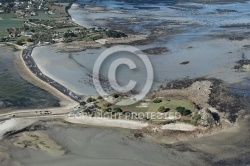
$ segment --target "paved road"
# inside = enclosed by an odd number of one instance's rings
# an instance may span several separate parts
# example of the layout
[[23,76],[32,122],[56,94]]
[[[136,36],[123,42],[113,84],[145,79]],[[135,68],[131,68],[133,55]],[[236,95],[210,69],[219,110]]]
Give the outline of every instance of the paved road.
[[13,118],[50,118],[63,117],[68,116],[69,113],[75,113],[79,111],[80,111],[78,102],[73,105],[69,105],[65,107],[61,107],[46,109],[37,109],[21,111],[22,110],[16,111],[9,113],[0,114],[0,121],[7,120]]
[[75,93],[62,85],[44,74],[41,71],[38,67],[32,56],[31,57],[33,49],[37,46],[35,45],[30,45],[32,46],[28,46],[23,50],[22,55],[22,57],[26,65],[30,70],[33,73],[40,79],[45,82],[49,84],[53,87],[55,88],[65,95],[68,96],[75,101],[79,102],[83,100],[81,96]]

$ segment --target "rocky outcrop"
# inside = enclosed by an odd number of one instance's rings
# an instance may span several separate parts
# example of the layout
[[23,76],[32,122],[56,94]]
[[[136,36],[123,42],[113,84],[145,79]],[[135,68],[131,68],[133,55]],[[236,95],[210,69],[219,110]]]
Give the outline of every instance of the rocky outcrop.
[[162,97],[167,97],[179,99],[183,99],[191,101],[196,107],[199,110],[203,108],[215,108],[220,113],[224,113],[228,115],[227,117],[230,122],[235,122],[237,118],[237,112],[245,108],[248,103],[248,99],[243,96],[235,94],[228,90],[228,85],[221,80],[210,78],[212,79],[202,78],[198,78],[196,79],[191,79],[177,80],[170,82],[164,86],[160,86],[159,90],[149,95],[149,98]]
[[209,107],[208,103],[210,94],[211,92],[211,86],[214,84],[210,81],[205,81],[205,80],[203,81],[197,81],[193,83],[188,87],[184,89],[168,89],[159,91],[151,95],[151,97],[171,97],[184,98],[189,100],[193,102],[203,108],[205,107]]
[[203,126],[208,127],[210,127],[216,123],[216,122],[213,116],[211,111],[207,109],[203,109],[199,111],[200,116],[201,116],[200,120],[198,120],[198,123]]

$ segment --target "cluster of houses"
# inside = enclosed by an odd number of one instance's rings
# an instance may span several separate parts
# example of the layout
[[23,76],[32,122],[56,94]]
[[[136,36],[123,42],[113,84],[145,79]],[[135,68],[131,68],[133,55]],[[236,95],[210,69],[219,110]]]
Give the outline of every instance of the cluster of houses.
[[33,0],[27,1],[17,0],[13,2],[15,7],[24,7],[25,5],[25,9],[28,10],[33,9],[31,8],[36,8],[40,10],[43,9],[43,8],[45,4],[44,0]]
[[25,21],[24,24],[25,25],[31,28],[32,27],[33,28],[40,27],[40,26],[45,28],[49,30],[53,29],[53,27],[52,26],[48,26],[43,24],[38,24],[31,22]]
[[15,0],[14,2],[2,1],[0,0],[0,13],[4,13],[7,7],[7,10],[9,7],[9,11],[11,11],[16,14],[18,18],[23,18],[31,16],[35,16],[38,15],[36,11],[46,11],[47,14],[54,14],[52,10],[51,12],[48,7],[45,6],[46,2],[43,0],[31,0],[27,1],[21,0]]
[[36,12],[32,11],[18,10],[14,13],[16,14],[18,18],[22,18],[30,16],[35,16],[38,14]]

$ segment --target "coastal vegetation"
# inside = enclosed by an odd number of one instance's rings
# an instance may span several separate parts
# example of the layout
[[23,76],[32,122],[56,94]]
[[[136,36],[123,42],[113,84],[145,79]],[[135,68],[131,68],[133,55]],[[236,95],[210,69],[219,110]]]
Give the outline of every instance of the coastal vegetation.
[[[50,43],[64,42],[66,43],[74,41],[94,41],[99,39],[127,37],[127,35],[120,31],[100,27],[98,28],[85,28],[77,24],[71,20],[69,15],[67,11],[72,4],[73,0],[65,0],[27,1],[14,1],[3,1],[0,6],[0,25],[1,23],[0,32],[0,42],[13,42],[19,45],[22,45],[26,43],[42,44],[43,43],[49,44]],[[28,37],[25,40],[18,38],[22,36]]]
[[105,28],[106,29],[100,28],[93,28],[89,29],[85,28],[78,28],[73,31],[71,30],[67,30],[63,35],[64,38],[64,42],[81,41],[94,41],[99,39],[112,38],[117,38],[126,37],[128,36],[124,33],[119,31],[110,30]]
[[162,101],[162,99],[157,98],[152,101],[155,103],[161,103]]
[[[226,102],[224,98],[220,98],[220,96],[214,96],[214,91],[219,92],[226,92],[223,88],[223,84],[218,80],[214,79],[208,80],[200,79],[176,81],[167,85],[160,90],[149,95],[147,99],[138,102],[132,105],[119,105],[119,103],[123,103],[130,99],[128,94],[113,94],[103,97],[90,97],[96,99],[89,103],[85,106],[80,108],[80,110],[88,110],[88,116],[101,117],[103,115],[108,118],[128,119],[145,122],[158,125],[164,125],[173,123],[178,124],[184,124],[208,128],[212,128],[221,125],[222,123],[227,124],[229,120],[234,120],[235,115],[229,115],[229,117],[225,117],[215,108],[215,104],[219,102],[223,104]],[[230,94],[226,95],[230,97]]]
[[177,112],[179,112],[182,116],[186,116],[192,113],[192,112],[184,107],[180,107],[180,106],[176,108]]
[[[104,98],[100,97],[90,97],[87,99],[88,105],[82,105],[83,107],[81,109],[90,116],[98,117],[104,115],[110,118],[118,117],[122,119],[127,119],[143,121],[147,121],[151,123],[160,124],[167,124],[179,122],[188,123],[197,126],[199,125],[204,126],[209,126],[214,124],[215,122],[212,115],[209,111],[200,110],[192,103],[188,100],[181,99],[167,98],[156,98],[153,100],[142,101],[132,105],[122,106],[117,107],[115,103],[119,100],[125,97],[125,96],[121,94],[117,95],[117,94],[109,95],[109,99],[116,102],[114,103],[107,102]],[[158,119],[154,116],[164,116],[166,118]]]
[[85,101],[81,101],[80,104],[82,106],[86,105],[86,102]]

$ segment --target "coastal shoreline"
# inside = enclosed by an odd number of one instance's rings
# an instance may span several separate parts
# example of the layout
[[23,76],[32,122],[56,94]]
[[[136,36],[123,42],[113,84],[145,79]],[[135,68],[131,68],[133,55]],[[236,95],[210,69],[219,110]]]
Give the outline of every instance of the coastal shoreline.
[[[41,87],[47,91],[53,94],[55,94],[63,98],[64,97],[62,96],[67,97],[63,95],[65,95],[65,91],[61,90],[59,90],[53,86],[52,81],[54,84],[54,80],[49,77],[48,76],[43,74],[37,66],[34,60],[31,55],[34,47],[36,46],[30,46],[25,49],[22,49],[23,54],[18,57],[20,58],[19,61],[23,64],[21,64],[24,69],[24,75],[29,75],[25,77],[28,80],[32,78],[34,86],[35,85]],[[53,112],[62,113],[62,111],[58,111],[61,110],[63,109],[59,107],[57,112],[55,108]],[[28,60],[30,60],[34,62],[34,64],[31,63],[31,65],[27,63],[27,60],[26,58],[30,58]],[[68,110],[64,110],[63,113],[69,113],[69,106],[64,108]],[[45,76],[44,77],[45,79],[42,79],[38,76],[41,76],[41,74]],[[92,123],[87,123],[87,124],[94,125],[98,123],[95,123],[91,122]],[[75,103],[74,107],[71,107],[71,110],[72,109],[77,106]],[[69,97],[69,93],[66,93],[67,96]],[[53,110],[51,109],[42,109],[45,110]],[[67,89],[66,87],[62,86],[62,87]],[[33,70],[34,68],[38,70]],[[69,122],[73,122],[74,124],[73,120]],[[49,80],[46,81],[46,79],[49,79]],[[74,122],[76,123],[80,123],[79,122]],[[112,124],[111,127],[114,127]],[[28,111],[31,112],[31,111],[32,110]],[[81,123],[83,123],[84,122],[80,122]],[[83,27],[82,24],[81,26]],[[40,73],[35,73],[38,72]],[[118,127],[120,126],[119,124]],[[73,101],[72,103],[74,103]],[[85,123],[86,125],[86,121]],[[33,65],[35,66],[32,66]]]
[[[74,101],[68,96],[67,96],[57,89],[55,88],[45,81],[44,81],[37,77],[37,75],[32,72],[25,62],[24,56],[23,54],[24,48],[20,46],[12,45],[21,50],[16,56],[15,63],[18,69],[20,74],[24,79],[33,84],[51,93],[60,99],[61,107],[50,108],[38,109],[16,110],[5,112],[0,113],[0,120],[17,119],[28,119],[26,120],[32,119],[36,121],[43,119],[50,119],[57,118],[73,124],[79,124],[88,126],[92,126],[112,128],[120,128],[136,130],[140,130],[148,127],[152,125],[144,122],[129,120],[114,119],[100,118],[95,119],[90,117],[85,117],[83,120],[79,119],[70,119],[68,114],[75,108],[80,104]],[[41,112],[46,112],[44,111],[49,111],[53,113],[49,115],[41,115]],[[163,129],[167,129],[167,125]],[[177,129],[181,131],[181,128]],[[15,116],[13,119],[13,114]],[[1,130],[1,125],[0,128]]]
[[[67,122],[75,124],[82,124],[90,126],[103,126],[99,123],[103,123],[106,124],[102,127],[109,127],[129,129],[141,129],[148,126],[148,124],[134,121],[118,120],[114,121],[111,119],[107,119],[103,118],[99,121],[101,119],[96,120],[92,120],[91,121],[91,117],[85,117],[90,119],[90,120],[84,122],[80,120],[73,120],[68,118],[68,113],[70,113],[74,108],[78,107],[79,103],[75,101],[64,93],[52,86],[46,81],[40,79],[37,75],[32,72],[25,62],[23,51],[24,51],[24,48],[20,46],[12,44],[12,45],[21,50],[16,56],[15,64],[19,70],[20,75],[26,80],[34,85],[39,87],[45,90],[59,98],[61,107],[50,108],[38,109],[16,110],[12,110],[5,112],[0,113],[0,119],[5,120],[12,119],[14,114],[16,119],[23,119],[21,118],[30,119],[35,119],[37,120],[51,118],[57,118],[62,119]],[[41,115],[40,113],[45,111],[49,111],[53,113],[50,115]],[[112,122],[117,122],[113,124]],[[1,130],[1,124],[0,127]]]
[[82,100],[80,96],[70,90],[46,75],[40,70],[32,56],[33,49],[37,46],[31,45],[33,46],[28,46],[24,49],[23,49],[21,57],[22,58],[22,62],[25,63],[26,67],[30,69],[28,70],[34,74],[36,78],[40,78],[39,79],[52,87],[62,94],[66,95],[68,97],[77,102],[79,102]]
[[[34,85],[39,87],[47,91],[56,96],[60,100],[60,104],[61,106],[65,106],[69,104],[67,103],[72,103],[73,101],[72,99],[67,96],[64,95],[58,90],[49,84],[44,81],[43,81],[36,76],[34,75],[36,74],[32,73],[30,69],[26,65],[22,55],[22,54],[23,49],[20,54],[17,56],[16,57],[16,64],[19,69],[20,72],[19,72],[22,77],[27,81],[33,84]],[[21,63],[18,63],[19,62]]]
[[[62,47],[58,48],[55,44],[36,48],[27,53],[24,47],[12,44],[20,51],[15,52],[14,65],[20,76],[25,80],[57,97],[61,107],[15,110],[4,110],[0,114],[0,166],[36,165],[40,166],[49,165],[62,166],[86,164],[96,166],[131,165],[135,166],[148,165],[214,165],[245,165],[250,164],[249,135],[250,117],[248,107],[250,99],[247,95],[242,98],[229,90],[228,83],[224,79],[205,77],[185,78],[178,74],[181,79],[166,80],[166,85],[162,85],[155,91],[147,95],[147,103],[151,103],[156,99],[163,99],[160,104],[151,109],[142,109],[147,112],[153,110],[160,112],[157,108],[162,104],[166,109],[176,98],[177,104],[173,106],[172,111],[179,106],[187,107],[186,103],[179,102],[179,100],[187,100],[187,104],[195,107],[195,111],[190,108],[192,114],[188,116],[182,116],[183,119],[156,123],[149,119],[126,118],[122,115],[108,118],[94,114],[98,111],[102,112],[106,106],[102,107],[102,99],[96,99],[97,108],[86,111],[87,107],[96,102],[86,102],[85,107],[80,105],[78,100],[73,100],[68,91],[75,92],[83,96],[83,101],[91,96],[86,93],[81,93],[64,82],[69,74],[64,70],[49,70],[51,66],[57,65],[63,68],[67,68],[69,59],[62,61],[57,61],[57,57],[52,52],[56,52],[60,56],[65,53],[65,56],[79,54],[83,52],[84,56],[89,53],[88,49],[94,48],[93,44],[102,47],[108,47],[121,41],[125,44],[132,44],[129,37],[119,39],[106,39],[89,43],[89,47],[82,41],[74,41],[70,43],[57,43]],[[177,67],[173,69],[183,68],[187,70],[197,62],[202,66],[195,69],[200,69],[206,65],[200,61],[195,61],[181,56],[175,63]],[[202,123],[194,123],[187,118],[193,118],[199,114],[201,120],[207,120],[211,116],[215,121],[208,124]],[[191,46],[195,47],[202,46],[197,44],[183,45],[183,50],[192,50]],[[83,66],[89,63],[85,68],[91,69],[90,59],[82,62]],[[162,60],[156,64],[162,67],[169,64]],[[56,83],[69,90],[58,89],[52,83]],[[154,52],[163,47],[148,49],[142,51]],[[121,107],[123,113],[127,111],[137,111],[130,107],[126,110]],[[178,66],[180,61],[190,62],[190,66],[187,64]],[[65,9],[69,10],[76,0]],[[80,48],[86,47],[86,54]],[[172,54],[169,59],[173,59],[176,54]],[[227,55],[215,51],[216,54]],[[187,10],[193,11],[193,6]],[[177,49],[182,49],[177,43]],[[71,80],[78,81],[73,76]],[[50,48],[51,52],[44,51]],[[215,62],[221,63],[217,58]],[[186,52],[191,57],[192,53]],[[167,78],[162,74],[161,78]],[[73,72],[78,71],[70,68]],[[110,40],[115,42],[109,44]],[[216,46],[221,47],[217,42]],[[169,51],[173,51],[171,46]],[[43,63],[42,59],[47,60]],[[165,102],[171,103],[165,105]],[[152,40],[150,37],[147,41]]]
[[[16,53],[14,62],[15,66],[18,70],[20,75],[23,79],[36,86],[47,91],[59,99],[60,107],[45,108],[39,109],[25,109],[15,110],[17,109],[11,110],[1,111],[0,116],[5,116],[14,114],[18,114],[25,113],[23,114],[31,113],[31,114],[36,112],[48,110],[58,113],[59,112],[65,112],[65,109],[67,110],[72,109],[79,105],[78,102],[77,102],[73,100],[69,97],[65,95],[55,88],[46,82],[41,80],[33,73],[31,71],[26,64],[23,58],[23,53],[24,47],[10,43],[6,43],[15,47],[20,50]],[[64,110],[64,111],[60,111],[60,110]]]

